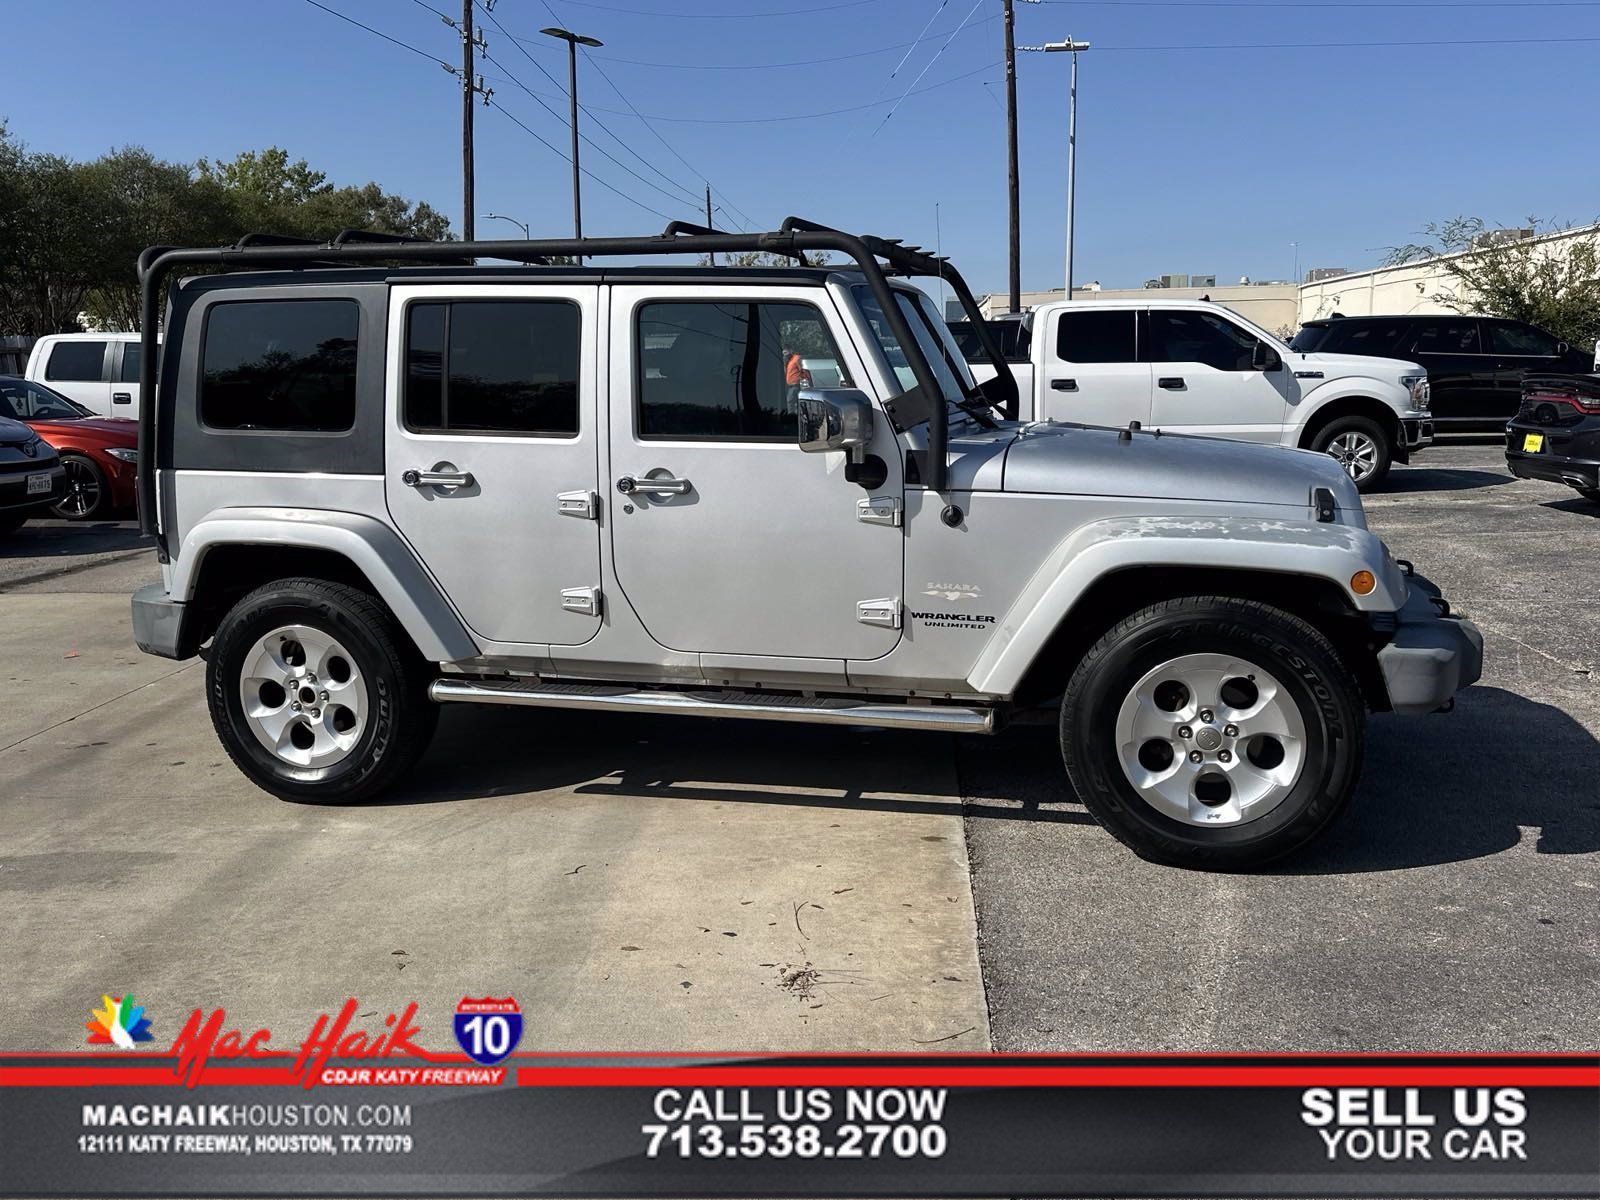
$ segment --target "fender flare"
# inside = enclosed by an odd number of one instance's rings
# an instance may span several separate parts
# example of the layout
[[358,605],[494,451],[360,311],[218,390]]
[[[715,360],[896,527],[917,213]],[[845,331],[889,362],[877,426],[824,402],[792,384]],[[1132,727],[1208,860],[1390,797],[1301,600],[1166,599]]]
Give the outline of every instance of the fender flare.
[[[1390,612],[1401,608],[1408,589],[1402,573],[1377,537],[1365,529],[1347,525],[1256,518],[1152,517],[1114,517],[1084,526],[1058,545],[1023,589],[972,668],[967,680],[975,692],[994,695],[1011,695],[1038,654],[1078,602],[1098,580],[1122,569],[1148,567],[1235,569],[1259,573],[1308,577],[1336,585],[1359,612]],[[1350,576],[1361,569],[1373,572],[1378,584],[1368,596],[1355,596],[1349,589]]]
[[1390,419],[1397,428],[1404,429],[1400,411],[1392,401],[1383,396],[1397,390],[1395,384],[1367,376],[1347,376],[1325,383],[1304,393],[1294,412],[1295,419],[1291,427],[1294,432],[1294,445],[1299,448],[1309,448],[1306,430],[1318,420],[1329,406],[1348,401],[1370,401],[1387,410]]
[[245,507],[216,510],[191,527],[172,563],[169,593],[174,601],[188,601],[206,552],[217,546],[249,544],[326,550],[346,558],[362,572],[426,659],[435,662],[457,661],[475,656],[481,651],[435,582],[396,532],[378,519],[354,513],[285,508]]

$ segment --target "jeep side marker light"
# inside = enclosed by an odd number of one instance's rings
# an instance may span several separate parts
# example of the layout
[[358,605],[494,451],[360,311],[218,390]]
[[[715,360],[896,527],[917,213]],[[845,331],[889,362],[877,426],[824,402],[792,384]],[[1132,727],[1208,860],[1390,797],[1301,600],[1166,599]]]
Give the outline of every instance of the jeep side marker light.
[[1376,584],[1375,577],[1371,571],[1361,570],[1352,575],[1350,582],[1351,590],[1356,594],[1362,596],[1368,595],[1374,591]]

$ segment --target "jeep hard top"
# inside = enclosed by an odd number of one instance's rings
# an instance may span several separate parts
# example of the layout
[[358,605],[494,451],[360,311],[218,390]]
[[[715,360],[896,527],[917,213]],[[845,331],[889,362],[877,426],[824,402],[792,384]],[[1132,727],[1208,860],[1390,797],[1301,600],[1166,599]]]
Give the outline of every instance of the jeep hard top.
[[[206,657],[208,706],[224,747],[249,778],[276,795],[354,802],[396,786],[427,745],[440,703],[481,703],[991,733],[1022,711],[1053,706],[1072,792],[1115,835],[1145,856],[1185,865],[1246,866],[1298,849],[1335,818],[1357,783],[1366,711],[1433,712],[1479,676],[1481,637],[1367,529],[1355,484],[1326,454],[1121,428],[1017,421],[1017,386],[958,272],[921,249],[790,218],[773,233],[730,234],[676,222],[658,237],[426,243],[348,233],[319,244],[256,236],[224,249],[151,248],[142,257],[141,519],[158,544],[164,580],[134,595],[135,638],[150,654]],[[945,280],[1001,370],[979,385],[918,278]],[[792,269],[605,264],[754,250],[795,258]],[[844,263],[801,265],[820,251]]]

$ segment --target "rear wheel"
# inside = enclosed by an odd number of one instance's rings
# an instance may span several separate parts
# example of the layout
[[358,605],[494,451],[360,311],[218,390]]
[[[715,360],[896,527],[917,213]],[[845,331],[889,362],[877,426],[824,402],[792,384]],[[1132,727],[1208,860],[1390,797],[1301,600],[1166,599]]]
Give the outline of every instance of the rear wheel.
[[1066,768],[1079,798],[1102,825],[1141,856],[1172,865],[1218,869],[1247,869],[1294,852],[1316,837],[1344,809],[1357,781],[1363,748],[1364,708],[1358,687],[1323,634],[1292,614],[1256,602],[1206,595],[1165,601],[1135,613],[1108,631],[1084,657],[1070,679],[1061,710],[1061,741]]
[[1348,416],[1334,419],[1313,438],[1312,449],[1327,453],[1340,463],[1363,493],[1378,487],[1386,477],[1393,462],[1393,445],[1391,437],[1376,421],[1361,416]]
[[397,781],[418,759],[431,739],[438,711],[426,693],[428,673],[389,612],[371,595],[346,585],[311,579],[290,579],[267,584],[242,598],[219,624],[207,668],[208,701],[215,729],[232,759],[257,785],[276,795],[297,799],[350,802],[376,796]]
[[65,472],[66,488],[64,495],[51,508],[51,512],[59,518],[79,521],[92,519],[102,514],[109,505],[109,493],[104,473],[91,459],[80,455],[62,455],[61,462]]

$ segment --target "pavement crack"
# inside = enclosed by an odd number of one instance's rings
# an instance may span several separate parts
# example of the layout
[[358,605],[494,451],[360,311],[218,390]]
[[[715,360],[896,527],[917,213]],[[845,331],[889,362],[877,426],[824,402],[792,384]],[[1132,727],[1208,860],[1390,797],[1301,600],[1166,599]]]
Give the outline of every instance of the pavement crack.
[[138,692],[154,686],[196,666],[198,661],[191,661],[161,675],[100,702],[72,715],[0,747],[1,754],[52,731],[66,724],[104,708]]

